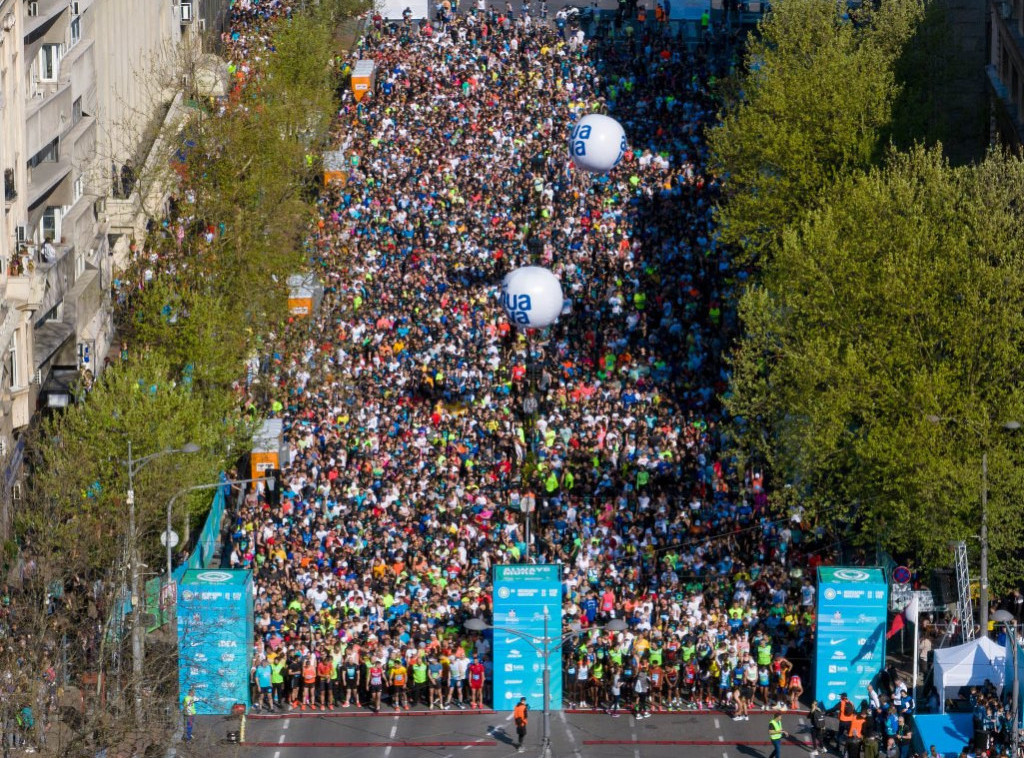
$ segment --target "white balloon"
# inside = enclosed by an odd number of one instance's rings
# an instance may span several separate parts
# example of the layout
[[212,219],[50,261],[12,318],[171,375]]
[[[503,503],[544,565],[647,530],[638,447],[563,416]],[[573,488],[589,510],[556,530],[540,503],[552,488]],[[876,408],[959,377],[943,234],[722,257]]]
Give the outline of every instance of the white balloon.
[[526,266],[508,273],[501,284],[501,302],[507,316],[514,325],[521,328],[544,328],[554,323],[562,312],[564,300],[562,289],[558,278],[549,270],[539,266]]
[[581,117],[572,130],[569,142],[569,152],[576,166],[581,169],[593,173],[606,173],[616,166],[626,150],[626,140],[623,128],[615,119],[599,114],[589,114]]

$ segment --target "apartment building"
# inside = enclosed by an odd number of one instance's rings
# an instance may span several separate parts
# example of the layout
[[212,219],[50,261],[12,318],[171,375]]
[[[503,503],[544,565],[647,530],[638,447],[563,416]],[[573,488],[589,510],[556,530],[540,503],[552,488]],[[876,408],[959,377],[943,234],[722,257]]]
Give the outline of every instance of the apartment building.
[[987,72],[992,104],[992,137],[1015,150],[1020,150],[1024,145],[1024,0],[989,0],[989,56]]
[[[0,168],[3,172],[4,209],[0,233],[0,537],[5,536],[11,507],[19,498],[25,431],[37,410],[74,403],[72,388],[78,379],[99,374],[114,340],[110,294],[115,249],[127,249],[131,237],[145,227],[146,209],[138,194],[137,167],[160,159],[151,157],[154,136],[175,101],[173,72],[183,40],[195,42],[209,12],[200,0],[0,0]],[[206,0],[219,11],[221,0]],[[149,195],[160,199],[160,192],[150,187]]]

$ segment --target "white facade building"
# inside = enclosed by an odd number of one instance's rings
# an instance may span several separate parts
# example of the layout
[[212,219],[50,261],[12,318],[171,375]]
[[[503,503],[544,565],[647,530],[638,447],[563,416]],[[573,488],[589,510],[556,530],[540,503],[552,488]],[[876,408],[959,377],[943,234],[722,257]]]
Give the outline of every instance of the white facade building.
[[[6,534],[11,504],[18,498],[23,446],[21,435],[38,408],[71,402],[68,390],[77,377],[100,372],[113,340],[110,295],[114,247],[127,249],[126,231],[145,228],[141,204],[135,197],[134,166],[145,164],[154,133],[174,97],[172,73],[183,37],[191,40],[202,7],[180,0],[0,0],[0,166],[4,179],[4,209],[0,233],[0,538]],[[115,204],[119,223],[112,223],[109,204]]]

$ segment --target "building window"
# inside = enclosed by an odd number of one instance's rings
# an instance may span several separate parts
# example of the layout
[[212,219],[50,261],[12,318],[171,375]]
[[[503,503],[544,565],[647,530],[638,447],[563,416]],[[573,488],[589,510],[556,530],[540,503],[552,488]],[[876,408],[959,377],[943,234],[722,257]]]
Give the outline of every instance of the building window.
[[28,161],[28,168],[31,170],[42,163],[55,162],[59,161],[59,139],[54,139]]
[[18,375],[17,337],[15,336],[11,341],[10,347],[7,353],[5,364],[5,372],[9,379],[9,386],[13,389],[20,387],[20,383]]
[[82,176],[78,176],[73,183],[73,199],[72,204],[78,201],[84,194],[84,179]]
[[81,16],[76,16],[71,20],[70,27],[70,43],[72,47],[79,42],[81,38]]
[[63,55],[63,44],[45,44],[41,46],[39,54],[39,77],[40,81],[56,81],[59,74],[59,67],[60,61]]
[[60,207],[56,206],[47,206],[40,221],[39,230],[41,241],[48,239],[55,241],[59,241],[61,237],[61,229],[62,211]]
[[73,101],[72,112],[72,126],[76,125],[81,121],[83,114],[82,97],[80,96]]

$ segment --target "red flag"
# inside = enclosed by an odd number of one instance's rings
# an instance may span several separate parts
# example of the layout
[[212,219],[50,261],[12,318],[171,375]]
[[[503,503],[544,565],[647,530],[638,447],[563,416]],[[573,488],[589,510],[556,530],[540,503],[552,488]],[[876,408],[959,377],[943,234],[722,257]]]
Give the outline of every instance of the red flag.
[[902,612],[893,618],[891,625],[886,635],[887,640],[892,638],[904,628],[905,622],[904,614]]

